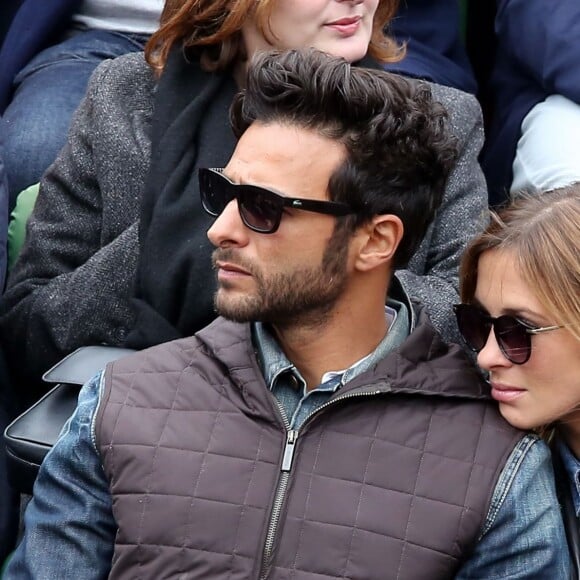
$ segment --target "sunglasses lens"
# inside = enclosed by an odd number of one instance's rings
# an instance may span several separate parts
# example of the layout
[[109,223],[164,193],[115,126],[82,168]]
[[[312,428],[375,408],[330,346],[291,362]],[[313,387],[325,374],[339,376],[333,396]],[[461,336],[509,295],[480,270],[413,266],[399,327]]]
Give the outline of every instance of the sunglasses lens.
[[234,185],[222,174],[210,169],[199,169],[199,175],[200,195],[203,208],[206,212],[215,217],[219,216],[233,199],[237,199],[240,214],[246,226],[260,233],[273,233],[278,227],[282,216],[284,204],[282,199],[272,192],[248,185]]
[[488,318],[481,310],[474,306],[468,305],[458,305],[455,310],[459,330],[465,341],[472,350],[479,352],[485,346],[491,327],[491,323]]
[[248,190],[244,191],[238,198],[240,212],[247,225],[256,231],[266,233],[275,231],[280,223],[283,207],[279,200],[275,197],[268,195],[269,192],[248,186]]
[[219,216],[233,197],[233,193],[230,189],[229,184],[222,176],[215,172],[207,169],[200,169],[199,176],[200,194],[202,205],[206,212],[215,217]]
[[523,364],[529,359],[531,352],[531,337],[524,326],[515,318],[511,316],[500,316],[495,323],[495,332],[498,343],[504,354],[510,361],[516,364]]

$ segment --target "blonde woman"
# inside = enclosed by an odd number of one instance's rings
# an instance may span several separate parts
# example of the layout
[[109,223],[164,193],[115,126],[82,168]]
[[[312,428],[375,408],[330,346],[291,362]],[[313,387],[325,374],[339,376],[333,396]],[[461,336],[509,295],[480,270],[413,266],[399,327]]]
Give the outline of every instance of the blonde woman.
[[538,429],[551,440],[557,483],[565,510],[568,537],[573,559],[578,569],[578,517],[580,513],[580,183],[575,185],[533,196],[523,196],[493,219],[487,229],[473,241],[463,258],[460,274],[462,304],[455,307],[459,329],[468,345],[477,353],[478,365],[488,373],[492,397],[498,401],[501,413],[512,425],[524,429]]

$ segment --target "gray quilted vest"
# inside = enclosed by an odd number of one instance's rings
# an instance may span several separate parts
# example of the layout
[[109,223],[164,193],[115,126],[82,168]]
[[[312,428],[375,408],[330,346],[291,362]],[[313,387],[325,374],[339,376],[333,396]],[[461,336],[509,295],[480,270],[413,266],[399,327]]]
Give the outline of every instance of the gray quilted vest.
[[303,580],[331,578],[425,580],[452,578],[478,539],[500,471],[521,434],[504,423],[487,397],[480,379],[458,348],[445,346],[424,320],[401,347],[374,368],[343,387],[297,431],[288,433],[275,400],[264,383],[252,349],[249,326],[218,320],[196,336],[160,346],[113,363],[106,370],[104,395],[97,415],[96,436],[113,499],[113,511],[118,527],[110,578],[184,578],[245,580],[262,578]]

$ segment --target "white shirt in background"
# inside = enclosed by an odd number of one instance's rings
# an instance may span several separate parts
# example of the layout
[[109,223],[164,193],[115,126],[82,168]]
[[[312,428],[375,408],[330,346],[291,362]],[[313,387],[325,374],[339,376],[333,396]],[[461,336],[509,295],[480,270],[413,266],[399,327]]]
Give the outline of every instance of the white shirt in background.
[[151,34],[158,28],[160,15],[164,4],[164,0],[83,0],[78,10],[71,19],[75,28],[82,28],[144,34]]

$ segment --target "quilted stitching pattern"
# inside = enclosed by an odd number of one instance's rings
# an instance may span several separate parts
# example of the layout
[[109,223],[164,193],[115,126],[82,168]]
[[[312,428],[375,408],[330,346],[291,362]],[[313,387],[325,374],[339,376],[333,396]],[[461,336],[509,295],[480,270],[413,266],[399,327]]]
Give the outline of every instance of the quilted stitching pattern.
[[[239,336],[227,336],[215,361],[197,339],[187,339],[116,362],[106,373],[109,385],[114,368],[114,386],[99,413],[99,442],[114,498],[114,510],[119,528],[111,577],[141,577],[252,578],[257,573],[285,436],[274,414],[270,398],[246,352],[232,356],[237,363],[229,369],[236,383],[225,383],[222,359],[228,360],[241,345]],[[290,486],[279,529],[272,578],[366,578],[434,579],[451,577],[462,556],[478,536],[497,476],[517,437],[485,401],[465,401],[460,405],[450,398],[391,394],[357,399],[331,407],[310,421],[300,435]]]

